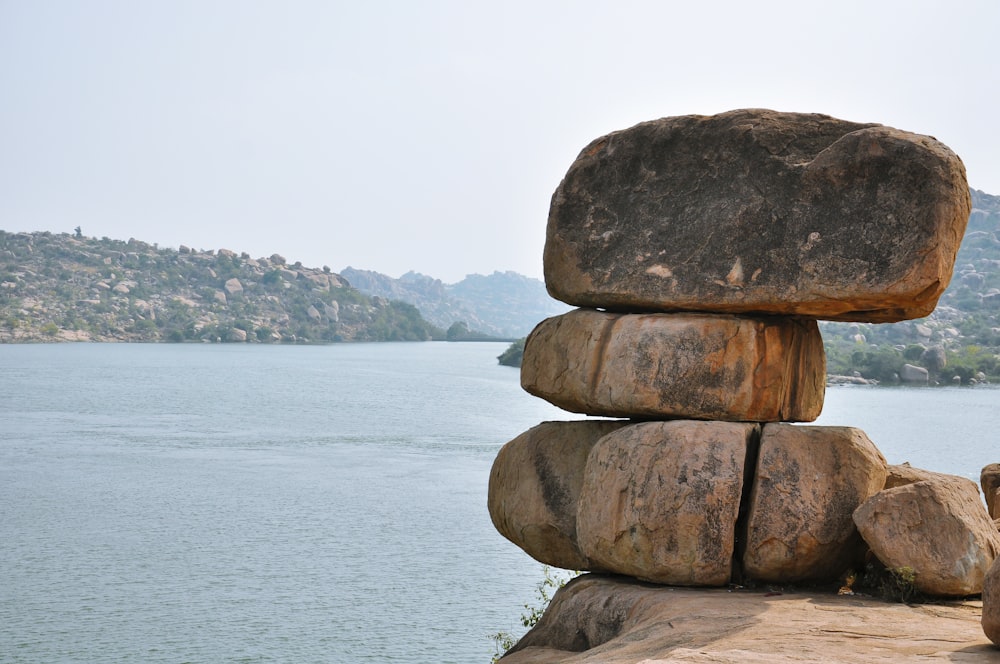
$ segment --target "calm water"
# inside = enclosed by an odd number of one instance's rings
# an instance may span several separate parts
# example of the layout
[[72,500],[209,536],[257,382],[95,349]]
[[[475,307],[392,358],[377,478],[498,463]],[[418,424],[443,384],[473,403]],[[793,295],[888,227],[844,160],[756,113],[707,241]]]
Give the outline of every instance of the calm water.
[[[495,364],[505,344],[422,343],[288,347],[219,345],[0,345],[0,662],[487,662],[494,649],[488,635],[502,628],[516,632],[523,603],[532,602],[541,567],[495,533],[486,510],[486,483],[491,462],[501,444],[542,420],[574,418],[520,391],[517,371]],[[821,423],[863,427],[888,459],[975,478],[984,464],[1000,460],[1000,389],[908,389],[843,387],[829,390]]]

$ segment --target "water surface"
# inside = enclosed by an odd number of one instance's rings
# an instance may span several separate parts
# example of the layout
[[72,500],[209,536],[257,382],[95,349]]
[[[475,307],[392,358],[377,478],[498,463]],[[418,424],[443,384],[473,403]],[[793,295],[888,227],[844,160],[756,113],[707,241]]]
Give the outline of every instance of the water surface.
[[[410,343],[298,346],[80,344],[0,346],[0,635],[0,662],[486,662],[494,650],[488,634],[502,629],[520,632],[519,617],[541,577],[540,566],[495,532],[485,508],[490,463],[503,443],[543,420],[576,418],[522,392],[517,370],[496,365],[505,344]],[[829,389],[821,422],[864,428],[889,460],[977,478],[983,464],[999,461],[1000,391],[989,387],[923,389],[840,387]]]

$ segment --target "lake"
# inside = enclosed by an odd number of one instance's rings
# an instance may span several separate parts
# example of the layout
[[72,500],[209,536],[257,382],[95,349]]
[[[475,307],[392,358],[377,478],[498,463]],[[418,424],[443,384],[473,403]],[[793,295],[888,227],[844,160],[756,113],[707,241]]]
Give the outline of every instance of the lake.
[[[100,344],[0,345],[0,640],[0,662],[343,662],[456,663],[487,662],[494,651],[489,635],[501,629],[521,633],[519,617],[542,576],[541,567],[495,532],[486,509],[486,486],[492,460],[503,443],[543,420],[577,418],[521,391],[518,371],[495,363],[506,343],[436,343],[309,346]],[[983,464],[1000,461],[1000,390],[993,388],[830,387],[820,422],[863,428],[890,460],[976,479]]]

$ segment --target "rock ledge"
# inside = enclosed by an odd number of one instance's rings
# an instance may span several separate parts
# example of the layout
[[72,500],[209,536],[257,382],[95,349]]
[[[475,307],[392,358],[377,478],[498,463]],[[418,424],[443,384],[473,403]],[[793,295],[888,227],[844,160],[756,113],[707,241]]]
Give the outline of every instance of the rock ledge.
[[984,636],[980,623],[982,602],[968,601],[915,605],[888,603],[867,597],[812,593],[662,587],[624,579],[590,574],[577,578],[557,593],[543,619],[501,660],[505,664],[600,663],[605,664],[664,664],[676,662],[823,662],[827,664],[912,661],[997,662],[1000,654]]

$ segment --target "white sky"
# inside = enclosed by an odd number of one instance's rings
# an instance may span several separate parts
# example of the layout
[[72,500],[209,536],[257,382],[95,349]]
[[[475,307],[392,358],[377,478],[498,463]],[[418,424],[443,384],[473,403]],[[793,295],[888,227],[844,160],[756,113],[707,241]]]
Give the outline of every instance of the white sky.
[[248,252],[256,257],[276,252],[308,266],[357,267],[398,276],[411,269],[453,283],[472,273],[512,270],[539,278],[549,197],[581,148],[600,135],[652,118],[753,107],[821,113],[933,135],[963,157],[972,187],[1000,195],[1000,3],[995,0],[692,1],[442,1],[0,0],[0,230],[69,232],[79,224],[85,235]]

